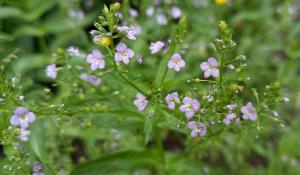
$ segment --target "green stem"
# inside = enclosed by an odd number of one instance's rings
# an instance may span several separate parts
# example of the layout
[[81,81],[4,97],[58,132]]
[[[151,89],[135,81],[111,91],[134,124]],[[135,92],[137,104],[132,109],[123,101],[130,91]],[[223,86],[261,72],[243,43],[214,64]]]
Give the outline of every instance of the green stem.
[[161,131],[156,125],[155,129],[156,133],[155,134],[155,139],[157,146],[157,147],[161,161],[161,173],[165,175],[166,174],[167,174],[165,167],[165,157],[164,153],[163,142],[161,134]]
[[168,70],[167,66],[165,70],[161,81],[159,86],[160,88],[163,84],[168,71]]
[[147,93],[145,92],[135,85],[129,80],[120,72],[118,70],[118,74],[120,77],[122,79],[128,84],[139,92],[145,95]]
[[219,88],[221,95],[223,91],[223,84],[222,86],[223,82],[223,77],[224,67],[223,63],[224,65],[224,59],[223,61],[224,57],[224,53],[222,52],[220,57],[219,55],[220,60],[218,61],[220,61],[219,65],[220,63],[219,78]]
[[145,92],[137,86],[131,82],[128,78],[123,75],[122,72],[120,72],[118,68],[116,63],[113,58],[114,56],[114,48],[110,49],[110,48],[106,46],[106,48],[111,56],[114,66],[114,67],[118,74],[120,78],[133,88],[139,92],[145,95],[147,93]]
[[[167,66],[165,66],[165,68],[162,79],[161,80],[159,86],[161,88],[163,84],[167,74],[168,70],[169,70]],[[171,49],[169,53],[167,54],[167,58],[171,57],[174,53],[174,51],[175,51],[177,46],[175,44]],[[161,65],[163,62],[162,60],[162,62]]]
[[48,49],[44,36],[40,36],[39,38],[38,36],[38,43],[41,50],[46,53],[49,53]]

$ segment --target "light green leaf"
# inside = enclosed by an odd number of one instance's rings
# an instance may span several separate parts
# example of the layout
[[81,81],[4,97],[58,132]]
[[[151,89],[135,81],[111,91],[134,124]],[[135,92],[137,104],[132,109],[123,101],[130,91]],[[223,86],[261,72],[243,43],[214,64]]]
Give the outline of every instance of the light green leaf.
[[75,168],[70,174],[71,175],[81,175],[102,174],[115,174],[119,172],[130,171],[132,171],[137,168],[142,167],[153,167],[153,168],[159,163],[158,160],[157,155],[155,152],[149,151],[123,151],[125,152],[121,152],[101,157],[95,160],[90,161],[83,164]]

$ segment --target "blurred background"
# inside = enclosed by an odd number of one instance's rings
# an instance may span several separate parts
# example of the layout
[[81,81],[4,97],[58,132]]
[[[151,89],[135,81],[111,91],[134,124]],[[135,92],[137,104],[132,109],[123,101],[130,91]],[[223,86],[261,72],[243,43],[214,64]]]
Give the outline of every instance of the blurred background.
[[[44,88],[53,88],[50,81],[45,78],[44,71],[45,66],[50,63],[54,53],[59,48],[66,49],[71,46],[78,46],[83,53],[89,53],[91,49],[96,47],[91,41],[89,31],[95,29],[93,25],[105,4],[120,2],[122,6],[122,16],[129,21],[140,26],[141,32],[136,41],[129,44],[135,51],[143,53],[148,47],[150,41],[160,40],[167,41],[170,33],[176,27],[178,20],[171,18],[169,13],[171,6],[177,6],[187,18],[189,24],[185,49],[185,58],[191,67],[211,54],[208,48],[208,43],[217,36],[217,25],[220,20],[224,20],[232,27],[234,39],[237,43],[236,53],[246,55],[248,64],[247,73],[251,79],[249,87],[256,87],[260,93],[266,85],[275,82],[280,82],[282,86],[282,94],[289,99],[288,103],[276,106],[275,116],[283,120],[285,124],[279,124],[273,121],[265,122],[260,132],[246,129],[238,134],[231,132],[222,133],[221,137],[204,144],[192,145],[179,134],[172,134],[166,137],[164,143],[165,151],[170,153],[170,171],[174,174],[260,174],[264,175],[289,174],[293,175],[300,174],[300,121],[299,117],[300,97],[300,0],[169,0],[126,0],[122,1],[94,0],[0,0],[0,60],[9,57],[18,57],[6,67],[5,77],[23,76],[25,85],[23,91],[27,98],[33,101],[40,101],[45,98],[44,93]],[[76,123],[69,123],[69,129],[65,129],[63,139],[53,138],[56,133],[47,134],[54,136],[49,141],[53,141],[43,154],[49,164],[57,165],[65,164],[72,167],[54,167],[59,174],[65,174],[80,162],[79,159],[93,159],[114,151],[113,145],[124,150],[134,147],[143,147],[140,136],[126,129],[129,125],[120,126],[116,124],[109,127],[97,129],[96,127],[85,133],[80,133],[82,128],[76,127]],[[155,65],[150,59],[155,56],[150,55],[144,57],[146,65],[151,68],[140,67],[150,73]],[[160,25],[156,17],[159,14],[166,14],[168,21],[167,25]],[[122,171],[115,174],[152,174],[145,170],[135,170],[126,172]],[[59,155],[68,155],[75,149],[81,149],[86,146],[85,151],[77,151],[78,155],[66,156],[60,159]],[[199,74],[199,70],[190,69],[184,76]],[[112,140],[112,136],[119,137],[127,138],[117,142]],[[104,164],[102,168],[109,173],[109,165]],[[154,8],[153,15],[149,15],[149,6]],[[60,149],[53,151],[54,147],[60,147]],[[110,130],[115,126],[119,130]],[[104,133],[99,137],[97,133]],[[42,136],[35,136],[43,140]],[[76,140],[77,135],[82,138]],[[60,101],[54,98],[54,102]]]

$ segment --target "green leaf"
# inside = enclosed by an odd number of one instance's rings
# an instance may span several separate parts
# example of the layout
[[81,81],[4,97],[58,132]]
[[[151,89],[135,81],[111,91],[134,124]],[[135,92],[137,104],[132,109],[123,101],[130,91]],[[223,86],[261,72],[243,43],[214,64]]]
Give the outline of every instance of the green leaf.
[[120,152],[113,154],[105,156],[99,158],[85,163],[75,168],[70,174],[71,175],[81,175],[102,174],[115,174],[119,172],[130,171],[132,171],[137,168],[144,167],[153,167],[153,168],[159,163],[158,160],[157,153],[156,153],[152,151],[123,151],[125,152]]
[[15,31],[14,35],[16,38],[26,36],[43,36],[45,33],[41,28],[30,25],[26,26],[27,25],[23,25],[23,26],[19,28]]
[[148,118],[150,117],[146,118],[144,125],[145,142],[145,145],[148,143],[151,138],[153,129],[153,117]]
[[12,7],[1,7],[0,10],[0,19],[2,19],[12,17],[18,17],[22,16],[22,11],[19,9]]
[[28,21],[32,21],[36,20],[49,10],[53,8],[57,3],[57,0],[46,1],[48,2],[46,3],[42,0],[38,0],[40,1],[35,1],[34,5],[33,3],[31,9],[35,9],[28,12],[24,15],[24,19]]
[[36,156],[42,161],[47,161],[48,159],[46,148],[46,144],[45,139],[46,138],[45,131],[44,122],[40,120],[38,121],[36,121],[31,127],[30,144],[31,147]]

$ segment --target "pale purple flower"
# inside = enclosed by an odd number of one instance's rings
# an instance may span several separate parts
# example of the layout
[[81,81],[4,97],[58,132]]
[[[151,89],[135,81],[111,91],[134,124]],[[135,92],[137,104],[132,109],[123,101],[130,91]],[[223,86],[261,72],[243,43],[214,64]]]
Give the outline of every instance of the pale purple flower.
[[43,168],[41,163],[37,161],[33,163],[35,164],[32,165],[32,171],[35,172],[40,172]]
[[156,20],[159,25],[167,25],[168,21],[167,22],[167,17],[163,14],[159,14],[156,16]]
[[185,67],[185,62],[182,58],[180,54],[176,53],[175,54],[174,53],[168,63],[168,68],[171,69],[176,69],[174,70],[178,72],[179,71],[180,71],[181,68]]
[[240,123],[240,118],[236,118],[235,121],[235,125],[239,125]]
[[171,16],[175,19],[177,19],[181,17],[182,13],[180,8],[176,6],[173,6],[170,11],[171,12]]
[[87,59],[87,61],[90,65],[91,70],[93,71],[97,69],[104,69],[105,65],[105,59],[104,61],[103,56],[101,52],[97,50],[93,50],[91,54],[87,55],[86,61]]
[[230,111],[232,111],[236,109],[237,105],[238,104],[234,103],[232,104],[226,105],[226,108]]
[[45,173],[41,172],[34,172],[30,175],[45,175]]
[[116,14],[115,12],[115,16],[119,17],[119,19],[123,19],[123,14],[121,12],[117,12]]
[[226,117],[227,118],[231,120],[235,119],[236,118],[236,114],[234,113],[228,113]]
[[236,114],[234,113],[230,113],[232,112],[228,113],[224,119],[223,120],[223,121],[225,125],[229,125],[231,120],[234,120],[236,118]]
[[42,171],[43,167],[41,163],[37,161],[32,165],[32,175],[45,175]]
[[100,43],[101,43],[102,39],[103,36],[101,35],[94,35],[93,34],[92,39],[95,44]]
[[155,41],[157,42],[151,42],[151,44],[149,48],[151,52],[151,54],[154,54],[160,51],[165,45],[164,43],[160,41]]
[[140,93],[137,93],[136,96],[136,98],[133,103],[134,103],[134,104],[138,109],[140,111],[144,110],[146,107],[148,103],[148,101],[144,95]]
[[149,6],[146,10],[146,15],[149,17],[153,16],[155,8],[153,6]]
[[168,103],[168,108],[172,110],[175,109],[175,105],[180,103],[179,96],[178,98],[178,93],[176,92],[172,92],[174,93],[168,94],[165,98],[167,105]]
[[83,80],[88,82],[95,86],[99,85],[101,83],[101,79],[96,77],[97,76],[91,75],[89,75],[84,73],[82,74],[81,74],[80,78]]
[[141,34],[142,30],[141,26],[137,24],[133,25],[133,26],[135,30],[136,34],[137,35]]
[[71,56],[80,56],[80,52],[78,48],[79,47],[70,46],[67,50]]
[[156,5],[160,5],[158,4],[162,3],[161,0],[154,0],[154,2]]
[[207,78],[211,76],[215,77],[215,78],[219,76],[218,62],[217,61],[214,57],[210,57],[207,61],[208,62],[204,62],[200,64],[200,68],[204,71],[204,75],[206,79]]
[[47,66],[45,70],[46,75],[51,78],[54,79],[57,77],[57,71],[56,64],[51,64]]
[[230,123],[230,119],[226,118],[224,118],[223,121],[225,125],[229,125]]
[[199,104],[198,100],[190,98],[191,97],[184,97],[183,102],[183,104],[179,107],[181,108],[179,108],[181,112],[185,112],[185,114],[186,118],[190,119],[194,116],[195,112],[197,112],[198,111],[200,107],[200,102]]
[[191,132],[191,136],[194,137],[201,136],[201,137],[205,136],[207,129],[206,125],[203,123],[199,121],[192,121],[188,122],[188,128],[192,130]]
[[129,48],[127,48],[127,45],[121,42],[116,46],[116,52],[114,57],[116,62],[121,62],[121,61],[125,64],[129,64],[129,59],[133,57],[134,55],[134,51]]
[[20,131],[19,135],[17,136],[21,141],[26,142],[28,141],[28,136],[32,133],[30,131],[25,129],[26,128],[21,128]]
[[138,35],[138,32],[139,32],[136,27],[131,25],[132,26],[127,27],[129,26],[118,26],[117,29],[118,30],[121,32],[124,32],[126,37],[131,40],[136,40],[136,35]]
[[140,64],[142,64],[143,60],[143,57],[141,55],[137,55],[136,58],[137,62]]
[[35,122],[36,117],[34,113],[29,111],[28,110],[27,108],[23,107],[18,107],[15,111],[13,116],[12,116],[10,120],[10,124],[14,126],[18,126],[18,125],[22,128],[26,128],[30,125],[28,124],[33,122],[34,120]]
[[129,11],[129,15],[133,18],[139,17],[137,16],[139,15],[137,10],[135,9],[130,8]]
[[84,19],[84,12],[80,9],[76,10],[72,9],[74,10],[69,10],[68,13],[69,17],[74,18],[80,19],[80,20]]
[[241,108],[241,112],[243,113],[243,118],[245,119],[249,119],[253,121],[255,121],[257,117],[257,113],[256,109],[252,104],[251,102],[248,102],[246,105]]

